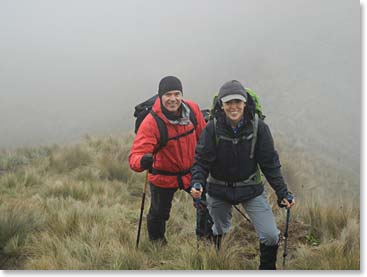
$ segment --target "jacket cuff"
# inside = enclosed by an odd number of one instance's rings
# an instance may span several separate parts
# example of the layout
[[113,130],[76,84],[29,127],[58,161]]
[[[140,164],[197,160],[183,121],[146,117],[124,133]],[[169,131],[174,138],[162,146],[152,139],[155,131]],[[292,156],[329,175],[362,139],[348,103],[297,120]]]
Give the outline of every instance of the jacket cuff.
[[282,189],[277,191],[276,194],[277,194],[278,202],[282,201],[283,199],[287,197],[288,191],[286,187],[282,188]]

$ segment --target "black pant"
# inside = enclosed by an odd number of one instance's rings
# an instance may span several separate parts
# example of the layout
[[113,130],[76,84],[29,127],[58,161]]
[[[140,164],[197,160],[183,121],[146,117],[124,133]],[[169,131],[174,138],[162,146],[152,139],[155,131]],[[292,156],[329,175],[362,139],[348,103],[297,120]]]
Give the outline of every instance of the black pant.
[[151,240],[165,240],[165,236],[166,222],[169,218],[172,205],[172,202],[174,194],[177,190],[177,188],[162,188],[155,186],[150,183],[151,201],[151,205],[147,217],[147,223],[149,238]]

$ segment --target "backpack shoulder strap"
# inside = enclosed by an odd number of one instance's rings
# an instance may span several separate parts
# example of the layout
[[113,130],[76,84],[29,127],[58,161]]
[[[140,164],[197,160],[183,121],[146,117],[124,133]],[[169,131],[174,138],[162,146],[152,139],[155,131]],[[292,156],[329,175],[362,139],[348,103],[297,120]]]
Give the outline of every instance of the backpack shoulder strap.
[[158,143],[158,147],[154,150],[153,154],[155,154],[165,146],[167,146],[166,145],[168,141],[168,132],[167,127],[165,123],[155,112],[151,110],[150,112],[157,124],[159,130],[160,136]]
[[254,157],[255,146],[257,138],[258,131],[258,127],[259,117],[257,113],[256,112],[254,117],[253,124],[253,135],[252,142],[251,146],[250,159],[253,159]]
[[184,103],[186,104],[190,111],[189,117],[190,121],[193,123],[195,130],[198,124],[195,114],[192,109],[189,103],[185,102]]
[[217,133],[217,119],[214,115],[213,120],[213,126],[214,140],[216,147],[218,144],[220,139]]
[[155,150],[153,154],[155,154],[160,150],[167,145],[168,140],[173,139],[178,139],[183,136],[187,135],[193,132],[196,128],[198,124],[197,121],[196,117],[192,109],[188,103],[184,103],[189,107],[190,113],[190,120],[193,124],[195,128],[186,133],[176,137],[170,138],[168,138],[168,132],[167,127],[164,121],[152,110],[150,112],[157,124],[159,130],[160,136],[160,138],[158,142],[158,146]]
[[197,126],[198,125],[197,120],[193,111],[190,109],[191,110],[190,113],[190,121],[193,123],[195,130]]

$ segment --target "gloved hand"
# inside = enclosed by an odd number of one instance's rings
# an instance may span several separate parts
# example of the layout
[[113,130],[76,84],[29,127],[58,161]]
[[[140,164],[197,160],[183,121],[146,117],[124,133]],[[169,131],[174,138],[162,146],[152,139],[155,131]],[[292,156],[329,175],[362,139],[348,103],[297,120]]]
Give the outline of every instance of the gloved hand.
[[279,197],[277,202],[279,207],[281,208],[285,207],[289,208],[293,206],[295,204],[295,200],[293,194],[291,192],[287,191],[283,197],[280,198]]
[[192,187],[191,188],[190,192],[192,196],[194,199],[198,199],[201,198],[201,195],[203,191],[203,188],[201,184],[199,183],[194,183]]
[[145,154],[142,158],[140,162],[140,166],[145,170],[148,169],[149,171],[152,167],[153,162],[153,158],[152,154]]

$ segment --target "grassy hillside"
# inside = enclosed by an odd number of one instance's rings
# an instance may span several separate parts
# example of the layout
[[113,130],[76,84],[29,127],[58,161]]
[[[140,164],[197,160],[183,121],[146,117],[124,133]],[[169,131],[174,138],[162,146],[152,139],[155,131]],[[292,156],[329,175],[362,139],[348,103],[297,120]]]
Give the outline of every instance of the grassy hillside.
[[[0,152],[0,269],[101,269],[105,270],[146,269],[233,269],[257,269],[259,260],[257,239],[253,228],[234,210],[233,229],[224,240],[222,248],[218,253],[212,245],[202,242],[197,245],[195,234],[195,210],[190,196],[180,190],[176,193],[167,230],[168,245],[164,247],[150,243],[147,237],[146,222],[144,217],[140,247],[136,251],[135,246],[144,176],[130,171],[127,161],[129,150],[133,139],[133,135],[118,135],[102,138],[85,137],[80,144],[19,149],[12,152]],[[283,166],[283,171],[291,190],[296,194],[297,204],[292,211],[289,233],[289,252],[286,269],[324,269],[347,270],[360,268],[360,242],[359,189],[358,178],[331,167],[320,158],[311,157],[295,147],[282,147],[281,142],[278,146]],[[277,207],[274,193],[268,188],[268,194],[280,230],[284,232],[285,212]],[[281,270],[283,243],[279,251],[278,268]],[[150,204],[148,194],[144,216]]]

